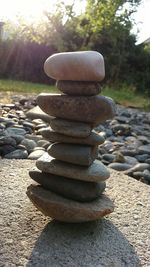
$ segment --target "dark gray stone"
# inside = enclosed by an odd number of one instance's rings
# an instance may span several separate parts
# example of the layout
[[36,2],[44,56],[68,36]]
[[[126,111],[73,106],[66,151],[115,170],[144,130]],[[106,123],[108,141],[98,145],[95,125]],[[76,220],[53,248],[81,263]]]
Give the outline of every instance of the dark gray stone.
[[68,136],[77,137],[81,138],[86,137],[90,135],[92,129],[91,128],[90,124],[84,123],[73,121],[66,120],[57,118],[55,118],[50,121],[50,126],[53,130],[57,132]]
[[64,135],[56,132],[52,130],[49,128],[44,128],[39,131],[39,132],[44,138],[48,140],[52,143],[58,142],[61,143],[69,143],[76,144],[91,145],[93,146],[102,144],[105,140],[100,134],[93,132],[91,132],[91,133],[88,137],[84,138],[77,138],[69,136]]
[[80,145],[74,144],[76,145],[70,144],[61,143],[51,144],[50,146],[47,151],[48,151],[49,155],[56,159],[71,163],[86,166],[90,166],[94,160],[95,160],[98,155],[98,150],[97,146],[90,146]]
[[32,179],[43,186],[43,187],[52,191],[62,196],[78,201],[82,202],[91,201],[95,199],[100,196],[105,189],[107,183],[103,182],[96,183],[94,182],[88,182],[70,179],[60,176],[55,175],[53,174],[36,171],[30,171],[29,174]]
[[84,181],[99,182],[104,181],[109,178],[110,174],[108,170],[100,161],[96,160],[93,163],[93,164],[88,167],[86,166],[81,166],[73,164],[60,161],[53,158],[48,155],[48,153],[44,153],[43,156],[36,161],[36,165],[39,170],[53,174],[62,176],[70,178]]
[[92,95],[96,95],[100,93],[101,92],[101,88],[99,83],[98,82],[82,81],[70,81],[58,80],[56,84],[57,88],[65,94],[72,95],[79,95],[84,96],[82,95],[87,95],[91,96]]
[[127,170],[131,168],[131,165],[124,163],[120,163],[114,162],[116,163],[112,163],[108,165],[108,167],[118,171],[123,171]]
[[26,159],[28,156],[28,152],[26,150],[22,149],[18,149],[16,150],[11,152],[5,155],[4,158],[11,159]]

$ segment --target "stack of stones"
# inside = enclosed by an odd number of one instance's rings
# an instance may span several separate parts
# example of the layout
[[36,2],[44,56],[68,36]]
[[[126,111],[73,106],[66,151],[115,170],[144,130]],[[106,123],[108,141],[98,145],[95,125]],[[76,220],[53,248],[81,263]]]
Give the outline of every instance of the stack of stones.
[[100,53],[93,51],[86,51],[84,52],[73,52],[54,54],[46,60],[44,67],[47,75],[57,80],[56,87],[64,94],[40,94],[37,98],[37,102],[40,108],[46,113],[53,117],[50,121],[50,127],[41,129],[41,134],[51,143],[46,152],[42,157],[37,160],[36,165],[37,168],[29,172],[31,178],[40,185],[34,184],[30,185],[27,190],[27,195],[36,207],[46,215],[58,220],[68,222],[82,222],[95,220],[112,212],[114,208],[112,201],[103,193],[106,186],[106,180],[110,175],[108,170],[100,161],[96,160],[98,153],[98,146],[104,142],[103,137],[94,131],[94,127],[115,115],[115,106],[113,101],[109,98],[103,96],[99,96],[100,90],[99,82],[104,78],[105,74],[103,57]]

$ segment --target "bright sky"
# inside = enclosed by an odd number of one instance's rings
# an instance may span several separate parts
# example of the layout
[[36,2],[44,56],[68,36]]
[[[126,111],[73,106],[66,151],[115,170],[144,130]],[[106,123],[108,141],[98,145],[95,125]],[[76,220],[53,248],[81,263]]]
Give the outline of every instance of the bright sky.
[[[31,21],[31,20],[36,21],[43,16],[42,15],[43,10],[46,10],[53,11],[55,6],[56,0],[0,0],[0,21],[4,21],[8,19],[15,20],[16,16],[20,15]],[[150,0],[143,0],[142,3],[134,17],[136,22],[136,26],[134,28],[134,32],[137,32],[137,28],[139,29],[138,38],[138,43],[139,43],[150,37]],[[76,11],[77,13],[81,12],[84,7],[85,0],[81,1],[83,2],[83,7],[79,1],[77,0],[75,2],[76,7]],[[72,3],[73,0],[65,0],[65,3],[68,4]]]

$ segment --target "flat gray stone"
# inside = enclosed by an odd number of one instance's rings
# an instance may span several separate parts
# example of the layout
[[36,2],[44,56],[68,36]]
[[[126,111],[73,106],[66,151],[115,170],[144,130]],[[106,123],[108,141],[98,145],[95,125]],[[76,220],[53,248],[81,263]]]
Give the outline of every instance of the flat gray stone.
[[113,162],[115,163],[111,163],[107,166],[110,168],[118,171],[124,171],[129,169],[133,166],[132,165],[125,163]]
[[26,159],[28,156],[28,152],[26,150],[22,149],[17,149],[7,154],[5,154],[4,158],[9,159]]
[[35,106],[35,107],[29,110],[26,114],[27,117],[33,120],[34,119],[40,119],[44,121],[49,123],[49,121],[53,118],[47,114],[44,112],[43,112],[39,106]]
[[62,80],[83,81],[102,81],[105,76],[105,72],[104,61],[103,56],[99,53],[95,51],[81,51],[77,52],[66,52],[54,54],[48,58],[45,62],[44,67],[45,73],[50,77],[57,80]]
[[105,140],[104,137],[97,133],[93,131],[91,133],[88,137],[84,138],[78,138],[64,135],[56,132],[52,130],[48,127],[49,128],[45,128],[41,129],[39,133],[46,139],[52,143],[58,142],[63,143],[81,144],[84,145],[91,145],[93,146],[103,144]]
[[63,197],[50,191],[45,189],[40,186],[36,185],[30,185],[27,189],[27,195],[34,205],[45,215],[55,219],[59,221],[66,222],[75,223],[92,221],[96,220],[113,212],[114,208],[113,202],[106,196],[102,194],[99,198],[90,202],[88,202],[82,203],[74,200],[74,201]]
[[34,170],[29,172],[30,177],[35,181],[40,184],[46,189],[50,190],[64,197],[81,202],[88,202],[93,200],[99,197],[105,189],[107,183],[103,182],[96,183],[94,182],[88,182],[71,179],[69,179],[65,177],[59,176],[53,174],[41,172]]
[[146,154],[150,154],[150,144],[148,144],[138,147],[138,152],[141,153]]
[[37,103],[42,110],[46,113],[52,116],[64,119],[83,122],[89,123],[92,125],[98,125],[103,122],[114,117],[116,110],[115,104],[113,100],[111,98],[103,96],[77,96],[61,95],[57,94],[57,95],[46,94],[42,93],[37,98]]
[[81,138],[86,137],[90,135],[92,129],[90,124],[84,123],[73,121],[64,120],[64,119],[55,118],[50,121],[50,126],[53,130],[57,132],[68,136],[77,137]]
[[62,176],[67,177],[72,179],[76,179],[78,180],[95,182],[104,181],[109,178],[110,175],[108,170],[100,161],[96,160],[94,162],[91,166],[88,167],[76,165],[75,164],[67,163],[57,160],[48,155],[48,153],[44,153],[43,156],[36,161],[36,165],[39,170],[53,174]]
[[87,166],[91,165],[93,161],[97,158],[98,154],[98,147],[96,146],[89,146],[73,144],[57,143],[51,144],[47,151],[50,156],[59,160],[75,164]]
[[56,84],[57,88],[65,94],[72,95],[79,95],[84,96],[82,95],[87,95],[91,96],[92,95],[96,95],[100,93],[101,92],[101,88],[99,83],[95,82],[91,82],[75,81],[70,81],[58,80]]

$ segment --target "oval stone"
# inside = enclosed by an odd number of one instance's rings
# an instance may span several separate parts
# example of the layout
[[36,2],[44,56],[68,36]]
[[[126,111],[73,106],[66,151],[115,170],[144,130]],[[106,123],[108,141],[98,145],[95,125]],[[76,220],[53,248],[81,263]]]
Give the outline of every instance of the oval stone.
[[67,143],[78,144],[91,145],[93,146],[103,144],[105,140],[104,137],[97,133],[93,131],[88,137],[84,138],[79,138],[63,135],[65,134],[56,133],[58,132],[53,131],[48,127],[49,128],[44,128],[40,130],[40,134],[46,139],[52,143],[58,142],[61,143]]
[[93,125],[97,125],[105,121],[114,117],[115,113],[116,110],[114,101],[110,98],[102,96],[78,96],[58,95],[44,94],[40,94],[37,98],[37,103],[43,111],[52,116],[64,119],[90,123]]
[[99,83],[97,82],[78,81],[68,81],[58,80],[56,84],[57,88],[65,94],[72,95],[87,95],[91,96],[92,95],[96,95],[100,93],[101,92],[101,88]]
[[88,182],[65,178],[66,177],[58,176],[53,174],[41,172],[39,171],[34,170],[29,172],[30,177],[35,181],[40,184],[46,189],[50,190],[60,195],[70,199],[76,200],[82,202],[86,202],[91,201],[95,199],[100,196],[105,189],[107,183],[103,182],[96,183],[94,182]]
[[97,199],[90,202],[85,203],[81,203],[77,201],[68,199],[63,197],[43,188],[40,186],[34,185],[30,185],[27,189],[27,195],[34,205],[46,216],[48,216],[59,221],[75,223],[79,222],[83,222],[96,220],[114,211],[114,205],[112,201],[106,196],[102,194],[100,198]]
[[54,158],[67,162],[80,165],[87,166],[91,165],[93,161],[97,158],[98,154],[98,147],[96,146],[90,146],[80,145],[74,144],[76,145],[70,144],[60,143],[56,143],[51,145],[50,146],[47,151],[48,151],[48,154]]
[[44,70],[47,75],[52,78],[57,80],[61,80],[82,81],[102,81],[105,76],[105,72],[104,61],[103,56],[99,53],[95,51],[82,51],[78,52],[67,52],[54,54],[47,59],[44,64]]
[[53,118],[55,119],[50,120],[50,125],[53,130],[57,132],[68,136],[77,137],[82,137],[80,138],[86,137],[90,135],[92,129],[91,128],[90,124],[80,122],[72,121],[57,118]]
[[53,158],[47,153],[45,153],[36,161],[36,165],[39,170],[53,174],[70,178],[84,181],[99,182],[104,181],[109,178],[110,174],[109,171],[100,161],[96,160],[89,167],[85,166],[82,166],[64,162]]

